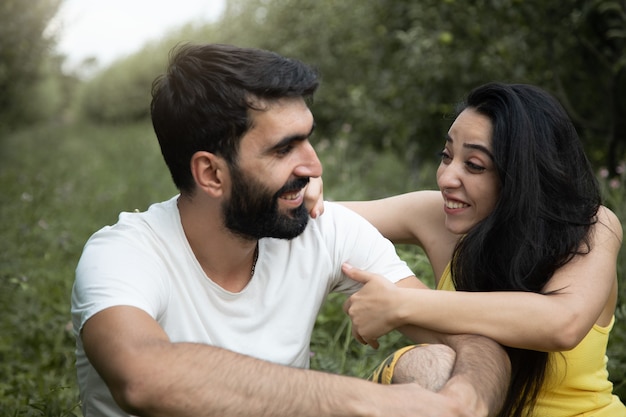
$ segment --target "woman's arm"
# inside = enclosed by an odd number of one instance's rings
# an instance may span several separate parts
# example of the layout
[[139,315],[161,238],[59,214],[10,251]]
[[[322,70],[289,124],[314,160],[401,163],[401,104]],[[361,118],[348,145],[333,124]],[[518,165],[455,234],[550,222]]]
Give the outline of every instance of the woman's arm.
[[[448,232],[445,226],[445,217],[443,209],[443,199],[439,191],[429,190],[423,190],[399,195],[377,200],[365,201],[340,201],[339,203],[358,213],[372,224],[388,239],[395,243],[402,243],[415,244],[423,248],[432,264],[436,279],[440,276],[448,262],[459,236]],[[323,182],[320,176],[309,180],[305,193],[305,204],[311,216],[315,218],[323,213]]]
[[450,259],[459,236],[451,233],[445,228],[445,214],[443,210],[443,199],[440,192],[428,190],[408,193],[377,200],[367,201],[348,201],[340,203],[361,215],[371,223],[388,239],[395,243],[404,243],[415,244],[423,248],[431,263],[436,279],[439,278]]
[[376,200],[366,201],[345,201],[339,203],[358,213],[369,221],[386,237],[395,243],[408,243],[422,245],[420,240],[423,230],[423,221],[416,221],[417,219],[434,220],[438,223],[444,223],[443,201],[438,191],[417,191]]
[[616,289],[616,261],[622,238],[622,230],[620,222],[610,210],[602,207],[598,215],[598,223],[592,228],[590,253],[577,256],[556,272],[545,288],[546,292],[555,291],[549,295],[519,292],[456,292],[398,288],[384,285],[379,277],[354,269],[345,271],[351,277],[365,283],[364,288],[349,298],[346,308],[352,319],[356,332],[366,340],[374,340],[391,329],[410,324],[444,333],[457,333],[480,334],[508,346],[545,351],[559,351],[571,349],[577,345],[595,323],[607,325],[615,307]]

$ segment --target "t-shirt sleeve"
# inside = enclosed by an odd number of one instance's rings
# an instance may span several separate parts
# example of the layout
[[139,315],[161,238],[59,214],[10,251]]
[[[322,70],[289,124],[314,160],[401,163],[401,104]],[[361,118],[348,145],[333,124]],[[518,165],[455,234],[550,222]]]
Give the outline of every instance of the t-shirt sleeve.
[[361,285],[353,281],[341,273],[341,265],[346,262],[358,268],[382,275],[394,283],[400,280],[414,275],[406,263],[399,258],[393,244],[381,235],[378,230],[362,217],[350,210],[336,203],[325,202],[325,213],[319,218],[324,220],[321,222],[322,234],[326,238],[335,269],[339,271],[335,281],[333,291],[338,292],[351,293],[359,289]]
[[131,306],[142,309],[157,320],[167,301],[167,282],[163,277],[163,269],[150,253],[142,248],[142,243],[132,238],[133,234],[122,230],[122,226],[105,227],[94,234],[86,244],[76,269],[76,277],[72,291],[71,308],[73,324],[76,331],[80,331],[87,320],[98,312],[113,306]]

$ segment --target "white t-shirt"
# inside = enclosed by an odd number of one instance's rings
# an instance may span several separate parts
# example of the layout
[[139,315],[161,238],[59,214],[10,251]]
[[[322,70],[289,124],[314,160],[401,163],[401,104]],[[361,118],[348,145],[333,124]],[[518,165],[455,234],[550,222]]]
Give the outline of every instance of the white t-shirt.
[[79,332],[90,317],[108,307],[123,305],[140,308],[157,320],[173,342],[195,342],[217,346],[276,363],[297,367],[308,367],[310,339],[316,317],[327,295],[332,292],[353,293],[360,285],[341,274],[341,263],[348,262],[357,267],[384,275],[393,282],[414,275],[405,263],[399,259],[392,244],[364,219],[342,206],[326,202],[324,214],[317,219],[311,219],[305,231],[295,239],[289,240],[267,238],[259,240],[259,254],[254,275],[246,287],[238,293],[226,291],[208,278],[195,257],[184,234],[175,198],[153,205],[144,213],[121,213],[117,224],[105,227],[93,235],[86,244],[76,271],[76,279],[72,294],[72,320],[77,343],[77,370],[84,415],[122,416],[127,415],[117,407],[104,383],[85,356]]

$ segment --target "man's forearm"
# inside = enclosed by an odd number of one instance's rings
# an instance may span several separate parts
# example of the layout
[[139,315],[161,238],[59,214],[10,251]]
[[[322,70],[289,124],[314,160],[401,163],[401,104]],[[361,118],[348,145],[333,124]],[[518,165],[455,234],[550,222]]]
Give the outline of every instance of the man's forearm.
[[158,363],[154,363],[154,352],[146,352],[131,371],[140,372],[125,387],[116,391],[115,398],[126,411],[139,416],[216,417],[343,417],[429,417],[433,415],[455,417],[475,417],[456,401],[443,395],[426,390],[415,384],[381,385],[356,378],[288,367],[274,364],[210,346],[184,343],[170,345],[173,349],[167,353],[161,352]]
[[481,336],[471,335],[455,335],[447,337],[447,344],[456,351],[456,360],[450,380],[442,390],[442,393],[450,392],[451,395],[464,395],[465,390],[472,389],[479,398],[478,407],[486,407],[488,417],[496,415],[502,407],[509,387],[511,371],[509,358],[505,350],[497,342]]
[[120,387],[114,383],[109,384],[116,399],[127,412],[142,416],[198,416],[227,417],[296,416],[311,417],[343,415],[348,416],[367,415],[361,413],[368,401],[368,390],[373,384],[357,379],[351,380],[333,375],[281,366],[207,345],[182,343],[165,345],[147,353],[131,370],[137,374]]
[[449,379],[439,392],[449,397],[454,398],[473,410],[473,415],[480,416],[489,416],[496,415],[503,405],[509,385],[511,372],[509,359],[507,353],[497,342],[481,336],[471,335],[445,335],[412,326],[405,326],[401,328],[403,333],[415,341],[421,342],[442,343],[453,349],[456,357]]

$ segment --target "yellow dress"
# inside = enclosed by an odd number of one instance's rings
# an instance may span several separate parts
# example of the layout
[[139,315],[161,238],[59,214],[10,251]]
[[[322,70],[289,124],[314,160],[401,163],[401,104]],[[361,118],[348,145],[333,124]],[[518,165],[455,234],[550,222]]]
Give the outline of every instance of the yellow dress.
[[[617,396],[612,394],[613,385],[608,378],[606,349],[610,332],[615,320],[615,316],[607,327],[595,325],[578,345],[570,351],[551,353],[550,357],[548,373],[540,396],[533,412],[533,416],[540,417],[626,417],[626,408]],[[437,287],[438,290],[455,290],[450,271],[450,264],[445,270]]]

